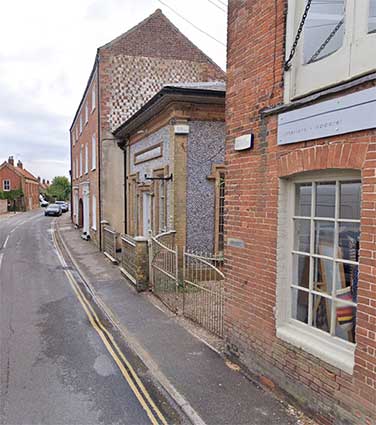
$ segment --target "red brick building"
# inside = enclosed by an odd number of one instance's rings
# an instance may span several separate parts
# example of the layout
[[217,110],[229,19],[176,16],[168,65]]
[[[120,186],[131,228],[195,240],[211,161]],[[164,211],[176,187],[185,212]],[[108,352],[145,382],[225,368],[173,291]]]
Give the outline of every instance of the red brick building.
[[112,131],[130,117],[167,83],[225,80],[225,73],[191,42],[164,16],[160,10],[156,11],[139,24],[122,35],[98,49],[94,65],[81,101],[70,129],[71,141],[72,203],[73,222],[83,227],[84,233],[99,244],[101,228],[100,223],[105,221],[118,232],[125,232],[124,169],[124,158]]
[[376,78],[376,33],[376,1],[305,2],[298,0],[229,0],[229,10],[227,110],[226,115],[228,129],[226,153],[226,208],[225,241],[227,303],[225,317],[228,352],[261,377],[264,383],[281,388],[312,412],[324,424],[376,424]]
[[9,192],[15,190],[22,190],[23,195],[16,200],[16,208],[22,210],[31,210],[39,207],[39,183],[37,178],[33,176],[30,172],[23,168],[22,162],[18,160],[17,166],[14,166],[14,161],[13,157],[9,157],[8,162],[5,161],[0,167],[0,180],[1,184],[0,191],[5,192]]

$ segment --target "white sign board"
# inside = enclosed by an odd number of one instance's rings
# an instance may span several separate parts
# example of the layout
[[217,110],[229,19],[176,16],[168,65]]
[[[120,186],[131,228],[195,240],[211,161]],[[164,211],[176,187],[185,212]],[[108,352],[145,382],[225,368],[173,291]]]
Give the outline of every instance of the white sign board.
[[367,129],[376,128],[376,87],[375,87],[306,107],[280,114],[278,118],[278,144],[281,145],[300,142],[310,140]]
[[181,125],[175,125],[174,128],[174,133],[177,134],[189,134],[189,125],[179,124]]
[[247,134],[237,137],[235,140],[235,151],[240,151],[252,148],[253,136],[253,134]]

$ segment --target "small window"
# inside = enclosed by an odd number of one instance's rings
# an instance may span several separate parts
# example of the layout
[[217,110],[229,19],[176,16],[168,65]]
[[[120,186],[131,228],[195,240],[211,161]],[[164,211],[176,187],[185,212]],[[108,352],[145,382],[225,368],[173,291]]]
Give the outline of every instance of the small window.
[[96,197],[94,194],[92,197],[92,229],[95,230],[97,229],[97,225],[96,210]]
[[217,252],[222,255],[224,250],[224,212],[225,202],[224,204],[225,196],[225,175],[224,171],[219,173],[219,178],[218,182],[219,186],[218,191],[218,230],[217,228],[218,234],[218,247]]
[[89,165],[88,150],[88,144],[86,144],[85,147],[85,174],[89,173],[88,172]]
[[80,134],[82,133],[83,125],[82,119],[82,115],[80,115],[79,122],[79,130]]
[[96,104],[96,87],[94,84],[92,88],[91,105],[91,111],[94,111]]
[[92,170],[95,170],[96,168],[96,137],[94,134],[92,137]]
[[88,120],[88,114],[89,116],[88,107],[88,103],[86,100],[85,107],[85,124],[87,124]]
[[4,180],[3,181],[3,191],[10,191],[11,189],[11,187],[10,180],[6,179]]
[[80,155],[80,176],[82,176],[83,172],[83,148],[81,144]]
[[77,142],[79,136],[78,133],[78,127],[76,123],[75,133],[76,139]]

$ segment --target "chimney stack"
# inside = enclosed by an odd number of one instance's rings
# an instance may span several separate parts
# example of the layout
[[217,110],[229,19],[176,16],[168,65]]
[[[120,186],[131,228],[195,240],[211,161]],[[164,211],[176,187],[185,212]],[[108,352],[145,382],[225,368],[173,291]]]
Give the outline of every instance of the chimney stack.
[[49,186],[50,185],[50,181],[48,179],[47,181],[47,185]]
[[17,166],[17,167],[23,169],[23,165],[21,161],[19,160],[18,159]]
[[9,156],[8,161],[9,164],[13,166],[14,166],[14,160],[13,156]]
[[43,178],[42,183],[45,184],[45,179],[44,180]]
[[37,177],[39,184],[41,181],[41,177],[39,176]]

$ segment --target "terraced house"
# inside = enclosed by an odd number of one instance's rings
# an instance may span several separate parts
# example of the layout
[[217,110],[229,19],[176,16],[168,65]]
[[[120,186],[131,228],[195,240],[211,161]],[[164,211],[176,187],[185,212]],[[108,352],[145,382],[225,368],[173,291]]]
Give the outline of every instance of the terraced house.
[[129,31],[98,49],[93,68],[70,130],[71,141],[72,205],[73,222],[82,228],[84,237],[93,239],[99,246],[102,239],[102,227],[101,223],[105,223],[117,232],[124,232],[126,227],[124,189],[124,159],[122,153],[112,132],[137,111],[167,83],[213,81],[224,80],[225,76],[223,71],[181,33],[158,9],[146,19]]
[[229,14],[227,108],[225,256],[227,303],[225,314],[225,329],[228,352],[260,376],[264,383],[283,389],[310,410],[322,424],[376,424],[376,60],[376,0],[354,1],[246,0],[229,2]]

